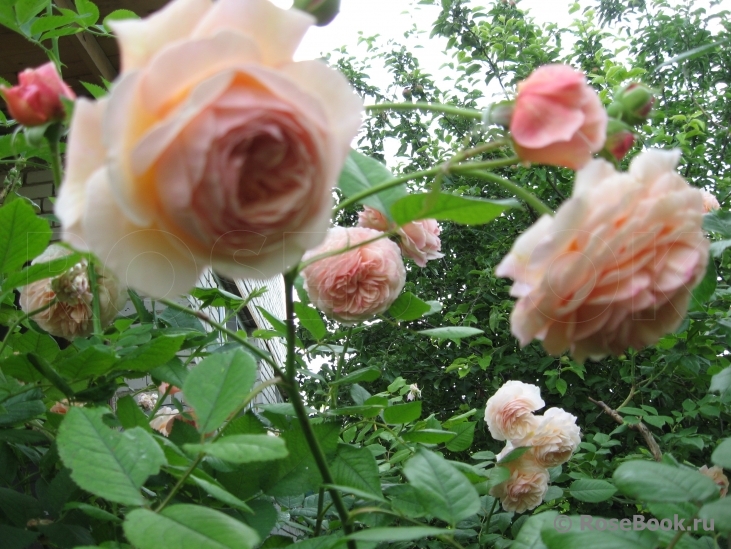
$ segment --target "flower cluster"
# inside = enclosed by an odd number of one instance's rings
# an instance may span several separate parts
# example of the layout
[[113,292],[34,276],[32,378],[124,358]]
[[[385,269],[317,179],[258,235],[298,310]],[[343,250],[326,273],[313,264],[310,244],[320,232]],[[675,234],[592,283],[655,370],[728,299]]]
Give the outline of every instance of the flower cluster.
[[541,416],[533,413],[546,405],[537,386],[517,381],[508,381],[488,400],[485,412],[485,420],[492,436],[497,440],[506,441],[506,446],[498,456],[498,463],[516,448],[527,447],[531,448],[518,458],[503,464],[510,472],[510,479],[490,489],[490,495],[500,499],[505,510],[521,513],[536,507],[542,502],[548,488],[549,477],[548,468],[556,467],[567,462],[581,441],[580,430],[576,423],[576,417],[559,408],[550,408]]

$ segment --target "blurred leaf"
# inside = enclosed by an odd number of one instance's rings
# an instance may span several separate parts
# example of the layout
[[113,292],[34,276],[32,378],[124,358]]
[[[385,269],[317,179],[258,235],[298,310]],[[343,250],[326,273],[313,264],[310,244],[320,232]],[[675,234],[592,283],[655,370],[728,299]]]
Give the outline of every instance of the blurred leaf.
[[436,194],[430,193],[406,195],[393,205],[392,212],[394,220],[397,224],[402,225],[417,220],[430,218],[443,221],[451,221],[465,225],[476,225],[488,223],[496,218],[503,212],[517,205],[514,201],[494,201],[442,193]]
[[626,495],[645,501],[666,502],[704,501],[718,494],[718,488],[712,480],[697,471],[672,466],[667,464],[642,461],[628,461],[621,464],[614,473],[613,477],[617,488]]
[[606,481],[599,479],[578,479],[572,483],[569,489],[572,496],[580,501],[586,502],[597,503],[609,499],[615,494],[617,490],[614,485]]
[[27,261],[34,258],[43,252],[50,241],[51,229],[46,221],[38,217],[30,206],[23,201],[18,200],[0,207],[0,273],[10,273],[19,269]]
[[431,311],[432,308],[430,304],[423,301],[410,292],[404,292],[396,299],[387,312],[396,319],[403,321],[411,321],[420,318]]
[[279,437],[262,434],[236,434],[224,437],[212,443],[196,444],[186,444],[185,449],[190,452],[195,453],[202,452],[226,461],[239,464],[260,461],[268,461],[285,458],[288,454],[284,440]]
[[414,401],[406,403],[390,406],[384,409],[383,413],[384,421],[391,424],[402,424],[416,421],[421,416],[422,406],[422,401]]

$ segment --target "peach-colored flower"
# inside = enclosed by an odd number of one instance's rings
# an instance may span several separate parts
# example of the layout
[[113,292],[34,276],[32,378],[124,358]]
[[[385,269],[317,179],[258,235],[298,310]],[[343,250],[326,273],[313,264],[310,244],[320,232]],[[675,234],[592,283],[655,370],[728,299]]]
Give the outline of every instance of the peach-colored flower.
[[[405,224],[396,231],[399,238],[399,242],[403,255],[413,259],[419,267],[424,267],[429,260],[438,259],[444,256],[441,252],[440,227],[435,219],[424,219]],[[366,206],[359,214],[358,226],[374,229],[380,231],[386,231],[395,229],[396,225],[389,222],[383,214],[374,208]]]
[[[305,287],[313,304],[328,315],[344,323],[352,323],[365,320],[377,314],[385,312],[399,295],[405,283],[405,270],[398,246],[386,238],[382,238],[340,254],[321,259],[307,266],[303,271]],[[321,245],[305,254],[304,261],[322,254],[339,250],[379,237],[382,233],[372,229],[356,227],[350,228],[335,227],[329,231],[325,240]]]
[[548,468],[557,466],[566,463],[581,442],[580,428],[576,425],[577,417],[559,408],[550,408],[541,416],[537,416],[538,422],[533,433],[529,436],[513,442],[516,446],[532,446],[531,453],[535,464]]
[[702,189],[701,191],[703,199],[703,207],[705,214],[715,210],[720,209],[720,204],[718,200],[714,194],[709,191]]
[[537,69],[524,81],[518,84],[518,91],[510,124],[510,130],[517,154],[525,161],[568,167],[576,170],[592,159],[592,154],[601,150],[606,139],[607,115],[597,94],[588,84],[584,75],[565,65],[547,65]]
[[508,480],[490,489],[490,495],[501,500],[504,511],[521,513],[536,508],[543,500],[548,489],[549,475],[545,468],[526,463],[522,463],[520,467],[511,467],[511,475]]
[[540,396],[540,390],[537,386],[510,379],[486,402],[485,419],[492,437],[497,440],[513,440],[525,438],[531,434],[538,424],[533,412],[543,407],[545,403]]
[[[93,296],[88,277],[88,264],[86,260],[82,260],[57,277],[36,281],[20,289],[20,306],[26,312],[38,310],[56,300],[49,308],[31,317],[48,333],[68,339],[90,335],[93,331]],[[108,326],[124,306],[128,294],[119,284],[115,277],[103,269],[97,268],[97,287],[102,328]],[[32,264],[47,262],[71,254],[69,250],[57,244],[52,244],[42,254],[33,260]]]
[[66,175],[56,206],[65,240],[80,249],[94,251],[127,285],[157,298],[190,290],[207,264],[230,278],[265,278],[284,271],[298,262],[304,251],[320,243],[329,224],[333,189],[361,121],[362,104],[343,76],[319,61],[293,62],[293,53],[315,18],[298,10],[281,10],[266,0],[174,0],[150,18],[110,22],[120,43],[122,72],[107,98],[95,101],[78,100],[69,137]]
[[196,427],[196,417],[193,410],[187,410],[185,413],[191,417],[189,418],[182,414],[177,409],[170,407],[162,407],[156,414],[155,416],[149,423],[151,427],[165,436],[169,436],[173,428],[175,421],[182,421]]
[[572,197],[563,203],[555,216],[544,216],[516,240],[511,251],[496,268],[496,275],[514,279],[510,294],[519,298],[511,316],[511,330],[523,346],[538,337],[549,354],[559,355],[569,348],[576,361],[623,353],[629,346],[637,349],[650,345],[679,326],[687,310],[692,290],[704,276],[708,259],[709,243],[702,230],[702,194],[691,186],[675,171],[680,151],[647,150],[633,159],[628,173],[619,173],[605,160],[595,160],[578,172]]
[[181,391],[178,387],[174,386],[170,387],[168,383],[166,382],[162,382],[159,387],[157,391],[161,394],[165,394],[166,390],[167,392],[169,386],[170,388],[168,395],[171,396],[181,392]]
[[714,466],[709,468],[705,465],[699,469],[699,472],[713,480],[720,488],[720,496],[724,497],[727,495],[729,487],[729,480],[723,472],[722,468],[718,466]]
[[76,97],[74,93],[60,77],[53,62],[49,62],[35,69],[27,69],[19,74],[19,85],[9,88],[0,86],[0,95],[4,96],[11,116],[20,124],[27,126],[35,126],[44,124],[51,121],[62,120],[66,114],[61,98],[63,97],[72,100]]

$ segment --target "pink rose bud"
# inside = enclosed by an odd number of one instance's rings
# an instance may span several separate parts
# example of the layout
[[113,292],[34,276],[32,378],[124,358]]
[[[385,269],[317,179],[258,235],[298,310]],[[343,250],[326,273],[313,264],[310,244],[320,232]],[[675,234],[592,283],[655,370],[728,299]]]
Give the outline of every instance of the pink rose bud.
[[19,74],[19,85],[10,88],[0,87],[0,92],[4,97],[11,115],[18,123],[27,126],[37,126],[52,121],[63,120],[66,111],[60,98],[64,97],[71,100],[76,98],[75,94],[60,77],[53,63],[49,62],[35,69],[27,69]]
[[339,12],[340,6],[340,0],[295,0],[293,7],[309,13],[315,17],[317,26],[325,26],[334,20]]
[[510,121],[510,129],[517,155],[525,161],[577,169],[589,162],[594,154],[603,148],[606,137],[607,115],[595,90],[588,84],[584,75],[565,65],[546,65],[536,70],[524,81],[518,84],[518,92],[512,117]]
[[632,125],[636,125],[645,121],[649,115],[655,101],[654,91],[642,84],[636,83],[631,83],[617,93],[614,100],[607,110],[609,115]]
[[703,200],[703,208],[706,214],[712,211],[720,209],[720,204],[717,198],[710,192],[704,189],[702,190]]
[[[305,287],[313,304],[329,316],[343,323],[354,323],[368,319],[387,310],[399,295],[405,283],[405,269],[398,245],[387,238],[382,238],[342,253],[321,259],[307,266],[303,271]],[[305,254],[303,260],[308,260],[325,253],[338,251],[378,237],[381,233],[372,229],[357,227],[349,228],[335,227],[329,231],[323,244]]]
[[610,119],[607,131],[607,139],[605,143],[604,150],[618,161],[622,160],[632,147],[635,141],[635,137],[629,126],[615,119]]

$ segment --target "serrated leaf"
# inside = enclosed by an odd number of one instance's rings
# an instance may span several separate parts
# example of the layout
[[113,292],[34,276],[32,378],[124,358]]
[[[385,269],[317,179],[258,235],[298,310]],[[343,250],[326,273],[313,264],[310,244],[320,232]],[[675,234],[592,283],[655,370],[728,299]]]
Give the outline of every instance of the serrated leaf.
[[337,380],[332,381],[329,385],[335,385],[355,383],[362,381],[366,381],[368,382],[373,381],[379,378],[381,374],[381,370],[376,367],[368,367],[366,368],[358,369],[343,377]]
[[429,193],[411,194],[402,198],[392,206],[392,214],[395,222],[401,225],[417,220],[430,218],[438,220],[449,221],[465,225],[476,225],[488,223],[496,218],[503,212],[517,205],[514,201],[495,201],[443,193],[435,194]]
[[613,476],[616,487],[623,493],[642,501],[667,502],[705,501],[718,493],[718,488],[712,480],[697,471],[665,464],[642,461],[628,461],[621,464],[615,471]]
[[578,479],[572,483],[569,489],[572,496],[580,501],[596,503],[610,499],[617,491],[616,487],[612,484],[604,480],[598,479]]
[[160,366],[150,371],[150,374],[155,378],[167,383],[172,386],[179,388],[183,387],[189,371],[177,357]]
[[387,407],[383,412],[384,422],[392,424],[402,424],[416,421],[421,416],[422,406],[422,402],[420,401],[407,402],[409,403],[395,405]]
[[284,440],[278,437],[261,434],[235,434],[224,437],[213,443],[195,444],[189,444],[185,445],[186,450],[195,453],[203,452],[208,455],[233,463],[239,464],[260,461],[267,461],[285,458],[288,454]]
[[371,451],[366,448],[360,448],[344,444],[339,444],[336,457],[331,466],[331,470],[335,484],[359,490],[382,500],[382,493],[377,462]]
[[446,443],[446,448],[453,452],[459,452],[467,450],[471,446],[474,439],[475,429],[477,424],[474,422],[465,422],[448,427],[457,433],[457,435]]
[[306,305],[300,302],[295,302],[294,306],[297,317],[302,326],[309,331],[316,340],[322,340],[327,334],[327,329],[318,311],[314,308]]
[[[380,162],[351,149],[339,178],[338,186],[346,197],[351,197],[394,178],[391,172]],[[393,204],[407,194],[403,185],[398,185],[387,190],[365,198],[362,203],[378,210],[391,220],[391,208]]]
[[403,321],[411,321],[420,318],[431,311],[431,305],[423,301],[411,292],[404,292],[396,299],[387,312],[396,319]]
[[60,374],[69,379],[76,380],[84,379],[88,377],[101,375],[109,371],[117,360],[117,357],[112,350],[108,347],[100,345],[95,345],[89,347],[78,353],[72,355],[59,363],[57,367]]
[[130,353],[123,356],[116,366],[117,369],[139,371],[149,371],[168,362],[173,359],[185,340],[185,335],[167,336],[163,335],[151,340],[150,342],[140,346]]
[[59,454],[63,462],[71,471],[71,477],[81,488],[108,500],[127,505],[143,505],[145,500],[140,492],[141,487],[149,476],[157,473],[165,461],[164,454],[152,436],[139,427],[122,432],[115,431],[104,424],[102,417],[109,411],[102,408],[87,408],[71,407],[60,426],[57,441]]
[[228,515],[203,506],[184,504],[169,506],[158,513],[145,509],[136,509],[128,514],[124,523],[124,532],[129,540],[140,549],[250,549],[259,543],[259,537],[255,530]]
[[149,419],[145,413],[141,410],[137,403],[131,395],[126,395],[117,401],[117,406],[116,415],[122,425],[123,428],[128,430],[135,427],[139,427],[148,432],[152,433],[152,429],[149,424]]
[[436,429],[423,429],[409,432],[403,434],[402,437],[405,441],[422,443],[427,444],[435,444],[447,442],[453,438],[457,433],[453,431],[448,431]]
[[10,273],[17,270],[27,261],[41,254],[49,243],[51,235],[51,229],[46,221],[36,216],[31,206],[20,200],[17,200],[0,207],[0,273]]
[[211,355],[202,361],[188,373],[183,389],[187,401],[195,409],[199,433],[209,433],[221,426],[231,414],[239,408],[255,382],[257,374],[257,366],[255,361],[249,354],[237,349],[233,351]]

